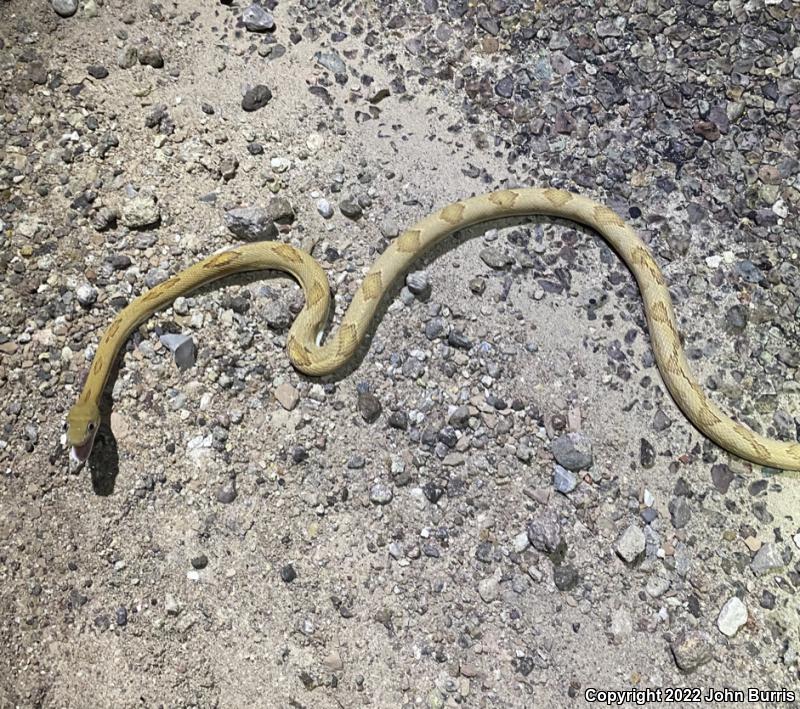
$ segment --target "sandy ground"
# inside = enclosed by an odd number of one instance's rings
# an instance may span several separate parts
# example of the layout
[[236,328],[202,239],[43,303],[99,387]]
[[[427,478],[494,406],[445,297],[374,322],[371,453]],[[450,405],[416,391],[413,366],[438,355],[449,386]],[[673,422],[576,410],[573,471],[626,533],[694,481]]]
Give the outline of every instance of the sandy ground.
[[[688,424],[668,395],[653,363],[638,292],[630,274],[597,235],[574,225],[537,217],[460,233],[420,261],[431,293],[416,298],[398,283],[355,363],[321,382],[298,374],[285,357],[286,323],[303,297],[293,281],[273,274],[233,277],[148,320],[131,340],[112,386],[113,411],[89,465],[77,474],[68,467],[62,427],[100,337],[116,310],[148,285],[237,240],[224,225],[226,210],[288,199],[295,215],[277,237],[313,252],[329,273],[337,297],[333,329],[367,268],[398,230],[453,200],[502,186],[552,184],[580,191],[612,206],[641,231],[668,277],[692,367],[718,404],[763,432],[794,439],[798,401],[795,312],[797,189],[795,92],[772,112],[753,86],[737,96],[724,60],[695,67],[683,47],[704,50],[719,23],[702,26],[651,2],[611,5],[599,20],[629,27],[617,35],[584,8],[490,4],[456,12],[455,5],[278,3],[272,31],[262,36],[235,24],[245,6],[204,3],[89,3],[64,20],[51,7],[10,0],[0,4],[3,122],[0,306],[0,707],[512,707],[588,705],[588,689],[755,688],[777,692],[765,706],[795,706],[780,690],[797,688],[797,480],[729,458]],[[553,37],[597,37],[611,47],[598,65],[615,82],[649,55],[643,17],[669,25],[651,58],[679,87],[696,87],[678,106],[654,77],[654,114],[630,100],[605,107],[587,57],[558,74],[569,53]],[[556,76],[515,95],[529,115],[511,120],[491,101],[472,100],[469,83],[486,72],[498,78],[544,60]],[[735,17],[718,35],[745,38],[796,36],[797,15],[786,1],[768,11],[717,2]],[[157,227],[96,226],[103,209],[124,211],[135,195],[154,195],[161,218]],[[575,484],[565,492],[553,481],[557,443],[568,431],[592,447],[592,464],[564,474]],[[793,80],[792,51],[770,45],[771,64],[753,69],[755,86]],[[197,363],[180,372],[159,334],[186,333],[197,343]],[[713,142],[696,123],[720,97],[726,116],[747,109]],[[158,47],[165,66],[118,66],[126,47]],[[256,83],[269,86],[273,98],[257,112],[242,111],[242,95]],[[720,630],[720,613],[735,598],[746,609],[731,638]],[[680,165],[653,147],[682,140],[694,150]],[[318,52],[335,51],[347,69],[340,82],[319,62]],[[361,201],[359,219],[342,214],[343,199]],[[368,389],[382,407],[373,421],[363,392]],[[563,99],[575,126],[558,130]],[[416,42],[433,37],[443,46],[429,55]],[[94,290],[96,302],[80,305],[81,286]],[[529,24],[537,31],[521,45],[514,38]],[[531,139],[512,161],[516,134]],[[320,214],[320,198],[334,206],[330,219]],[[161,103],[167,118],[149,120]],[[466,348],[447,338],[463,332]]]

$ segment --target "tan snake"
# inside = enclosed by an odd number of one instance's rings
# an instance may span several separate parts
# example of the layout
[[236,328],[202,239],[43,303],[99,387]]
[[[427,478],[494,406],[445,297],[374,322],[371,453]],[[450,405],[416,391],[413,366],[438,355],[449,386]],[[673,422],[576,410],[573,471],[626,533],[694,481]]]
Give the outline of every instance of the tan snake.
[[329,284],[325,273],[311,255],[284,243],[262,242],[242,245],[201,260],[138,297],[116,316],[101,340],[79,399],[69,413],[67,438],[74,458],[82,462],[88,459],[100,421],[99,400],[118,352],[131,333],[153,313],[203,284],[237,272],[274,269],[290,273],[304,289],[305,305],[291,327],[287,342],[288,355],[293,365],[304,374],[319,376],[332,373],[350,359],[361,343],[382,298],[394,281],[428,248],[456,230],[498,218],[545,215],[568,219],[594,228],[617,251],[636,278],[641,293],[655,357],[661,376],[678,406],[699,431],[726,450],[749,461],[782,469],[800,470],[800,444],[769,439],[730,419],[709,400],[691,373],[682,348],[667,286],[660,270],[650,252],[631,227],[610,209],[581,196],[555,188],[526,188],[497,191],[450,204],[399,235],[377,259],[354,296],[337,332],[320,345],[330,306]]

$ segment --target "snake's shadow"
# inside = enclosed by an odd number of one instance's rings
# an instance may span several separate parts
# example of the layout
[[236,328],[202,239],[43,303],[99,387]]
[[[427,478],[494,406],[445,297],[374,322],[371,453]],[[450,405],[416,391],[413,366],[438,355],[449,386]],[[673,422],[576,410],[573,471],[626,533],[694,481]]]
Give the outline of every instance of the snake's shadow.
[[[105,386],[101,402],[101,425],[88,462],[93,488],[96,494],[105,496],[113,494],[119,469],[119,453],[117,443],[110,425],[110,418],[113,402],[112,393],[124,355],[130,347],[130,343],[117,356]],[[524,226],[528,227],[543,223],[565,226],[579,231],[604,243],[592,229],[570,220],[533,215],[529,216],[495,219],[454,232],[425,252],[411,265],[410,270],[421,270],[429,267],[431,263],[464,243],[484,234],[489,227],[499,229]],[[299,373],[301,377],[309,381],[338,382],[347,378],[360,367],[369,349],[378,325],[383,319],[387,310],[397,297],[405,282],[405,273],[394,281],[386,291],[367,330],[363,342],[348,362],[335,372],[324,377],[312,377]],[[266,270],[245,272],[225,277],[202,286],[195,290],[193,295],[204,295],[232,285],[244,286],[255,283],[292,277],[282,271]],[[335,328],[330,328],[335,313],[331,312],[325,328],[325,340],[335,334]],[[343,312],[335,315],[341,318]]]
[[101,422],[87,465],[91,478],[92,486],[95,494],[102,496],[110,496],[114,492],[116,480],[119,473],[119,453],[116,439],[111,428],[110,419],[113,403],[112,392],[114,384],[117,378],[123,356],[121,352],[115,359],[100,401]]

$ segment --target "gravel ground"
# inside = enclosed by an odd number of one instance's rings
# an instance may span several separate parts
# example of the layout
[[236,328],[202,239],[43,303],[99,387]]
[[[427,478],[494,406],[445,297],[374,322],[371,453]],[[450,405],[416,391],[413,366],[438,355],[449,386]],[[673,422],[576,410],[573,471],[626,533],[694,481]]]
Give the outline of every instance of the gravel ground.
[[[128,344],[112,388],[113,408],[87,470],[69,469],[62,428],[103,330],[126,302],[201,257],[244,239],[277,238],[312,251],[329,273],[338,320],[370,264],[403,227],[452,200],[508,185],[553,185],[579,191],[616,209],[648,240],[671,285],[688,357],[714,400],[758,431],[795,441],[800,420],[798,232],[800,112],[800,7],[787,0],[516,1],[412,0],[381,2],[158,2],[1,0],[0,19],[0,707],[527,707],[583,704],[590,688],[794,689],[798,681],[799,485],[796,478],[731,459],[695,431],[672,403],[655,368],[635,282],[616,256],[589,230],[547,219],[518,220],[460,233],[426,258],[394,292],[357,361],[336,376],[316,381],[294,372],[284,352],[287,329],[303,300],[294,281],[270,273],[234,277],[181,300],[143,324]],[[762,705],[798,706],[785,693]]]

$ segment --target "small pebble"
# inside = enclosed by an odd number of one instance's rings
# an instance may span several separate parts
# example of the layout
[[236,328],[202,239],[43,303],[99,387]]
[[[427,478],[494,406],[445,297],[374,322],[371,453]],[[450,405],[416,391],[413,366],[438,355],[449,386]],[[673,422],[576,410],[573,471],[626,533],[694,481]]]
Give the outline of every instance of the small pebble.
[[259,207],[242,207],[229,210],[224,215],[225,225],[232,233],[241,239],[249,241],[269,240],[275,238],[278,233],[277,228],[271,215],[267,209]]
[[372,485],[370,489],[370,500],[374,503],[380,505],[387,505],[393,498],[393,493],[391,487],[383,483],[379,482]]
[[159,341],[173,353],[174,360],[179,369],[183,371],[195,365],[197,354],[197,348],[192,337],[186,335],[167,333],[160,336]]
[[259,5],[253,3],[243,11],[241,18],[244,25],[247,30],[253,32],[265,32],[275,28],[274,20],[272,15]]
[[150,45],[145,45],[137,50],[138,60],[141,65],[146,65],[156,69],[164,68],[164,59],[159,49]]
[[690,673],[694,671],[711,660],[714,654],[711,638],[705,632],[697,630],[679,632],[670,646],[676,665],[685,672]]
[[361,416],[367,423],[372,423],[378,419],[382,411],[382,406],[378,398],[372,392],[359,392],[357,406]]
[[151,196],[142,195],[129,200],[123,205],[122,212],[122,220],[124,225],[131,229],[142,229],[157,225],[161,220],[160,210],[155,198]]
[[756,576],[761,576],[778,570],[784,567],[785,563],[782,557],[780,549],[775,543],[770,542],[763,545],[755,554],[750,564],[750,568]]
[[556,464],[554,470],[554,486],[556,490],[564,494],[567,494],[575,489],[578,483],[577,477],[573,472],[566,469],[560,465]]
[[361,217],[363,213],[361,206],[353,200],[349,199],[344,199],[339,204],[339,208],[342,214],[347,217],[355,220]]
[[293,410],[299,402],[300,394],[291,384],[284,382],[277,387],[274,394],[276,399],[283,408],[289,411]]
[[717,621],[717,626],[722,633],[728,637],[734,637],[740,629],[746,624],[748,617],[747,609],[745,605],[738,597],[734,596],[725,603],[720,612]]
[[646,542],[644,533],[640,527],[635,524],[631,524],[622,534],[618,540],[615,548],[618,555],[622,560],[629,564],[634,564],[645,551]]
[[425,271],[416,271],[408,274],[406,278],[406,284],[411,293],[418,296],[423,296],[430,292],[431,285],[428,275]]
[[88,284],[81,284],[76,290],[76,297],[81,306],[85,308],[89,308],[96,302],[98,294],[95,288]]
[[557,462],[567,470],[579,471],[590,467],[593,463],[592,446],[591,440],[583,434],[578,432],[570,432],[552,440],[551,449]]
[[63,18],[66,18],[70,17],[76,13],[78,6],[78,0],[52,0],[51,5],[56,13]]
[[237,491],[235,483],[233,480],[229,480],[218,489],[217,496],[217,501],[223,504],[230,504],[237,498]]
[[247,90],[242,99],[241,105],[243,110],[247,112],[252,112],[260,109],[267,105],[272,98],[272,93],[267,86],[259,84]]
[[87,73],[94,78],[100,80],[108,77],[109,73],[107,69],[101,65],[91,65],[87,67]]
[[333,215],[334,211],[333,207],[328,200],[320,198],[317,202],[316,207],[319,213],[322,217],[326,219],[330,219]]
[[181,608],[180,604],[175,597],[171,594],[167,594],[165,598],[165,610],[168,615],[173,617],[179,615]]

